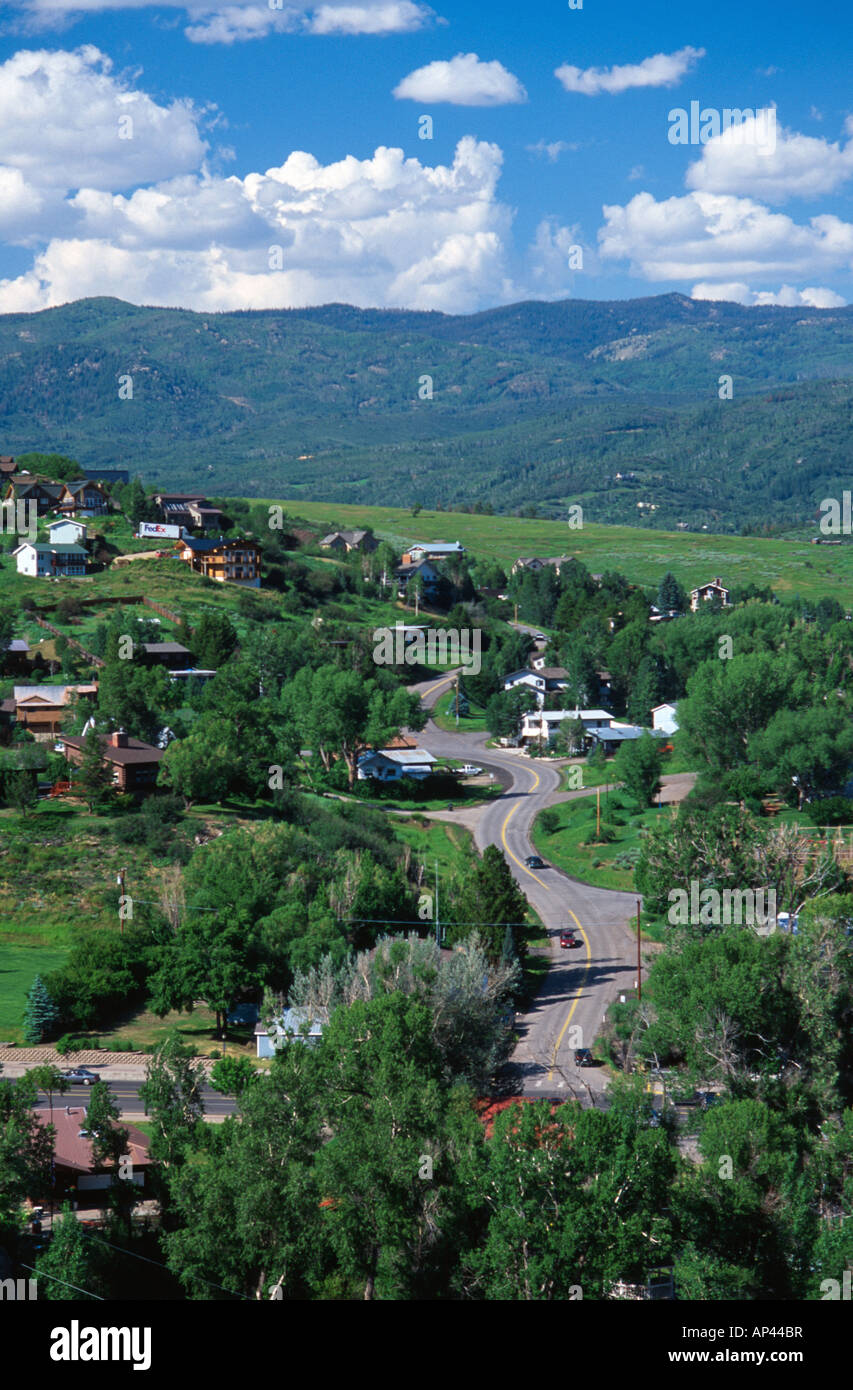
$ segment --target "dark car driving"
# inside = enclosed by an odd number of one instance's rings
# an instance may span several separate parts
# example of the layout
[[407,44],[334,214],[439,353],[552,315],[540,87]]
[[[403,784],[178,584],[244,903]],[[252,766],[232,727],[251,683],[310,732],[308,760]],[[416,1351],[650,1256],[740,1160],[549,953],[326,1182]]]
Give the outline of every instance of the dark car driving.
[[538,856],[532,855],[525,858],[525,864],[527,868],[534,869],[542,869],[547,867],[544,861]]
[[594,1066],[595,1062],[591,1050],[587,1048],[580,1048],[575,1050],[574,1057],[574,1062],[576,1066],[583,1067]]

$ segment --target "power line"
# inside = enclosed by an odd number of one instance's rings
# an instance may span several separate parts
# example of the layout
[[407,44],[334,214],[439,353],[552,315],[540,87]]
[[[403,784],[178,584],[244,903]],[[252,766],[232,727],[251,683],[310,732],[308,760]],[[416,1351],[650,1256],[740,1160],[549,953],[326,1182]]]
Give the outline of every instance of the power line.
[[35,1274],[37,1278],[42,1277],[58,1282],[64,1286],[86,1295],[99,1301],[106,1301],[103,1297],[62,1280],[55,1276],[48,1274],[42,1270],[38,1270],[20,1261],[22,1267],[30,1270]]
[[[83,1231],[89,1238],[96,1240],[114,1250],[166,1270],[171,1273],[168,1266],[162,1262],[143,1256],[137,1252],[127,1251],[123,1247],[119,1247],[90,1231]],[[228,1293],[237,1298],[242,1298],[248,1301],[253,1301],[247,1295],[230,1290],[214,1281],[207,1280],[201,1275],[194,1276],[204,1283]]]

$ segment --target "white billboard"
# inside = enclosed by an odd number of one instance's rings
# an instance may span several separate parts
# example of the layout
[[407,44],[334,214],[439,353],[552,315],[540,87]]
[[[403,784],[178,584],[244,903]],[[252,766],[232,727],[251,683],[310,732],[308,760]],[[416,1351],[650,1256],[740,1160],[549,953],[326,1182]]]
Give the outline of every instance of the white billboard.
[[137,538],[169,538],[180,539],[183,530],[180,526],[157,523],[138,522]]

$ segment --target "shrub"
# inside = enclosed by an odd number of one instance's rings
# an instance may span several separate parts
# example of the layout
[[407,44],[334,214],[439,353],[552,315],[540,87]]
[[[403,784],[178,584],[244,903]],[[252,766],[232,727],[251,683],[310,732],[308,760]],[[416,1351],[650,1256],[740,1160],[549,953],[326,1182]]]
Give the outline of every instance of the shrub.
[[57,1052],[61,1055],[66,1056],[78,1050],[78,1044],[76,1038],[70,1034],[65,1034],[57,1040],[55,1045]]
[[803,808],[805,814],[812,823],[820,826],[853,825],[853,801],[843,796],[835,796],[808,803]]
[[542,831],[547,835],[553,835],[559,829],[559,816],[556,808],[550,807],[541,812],[539,818],[539,825]]

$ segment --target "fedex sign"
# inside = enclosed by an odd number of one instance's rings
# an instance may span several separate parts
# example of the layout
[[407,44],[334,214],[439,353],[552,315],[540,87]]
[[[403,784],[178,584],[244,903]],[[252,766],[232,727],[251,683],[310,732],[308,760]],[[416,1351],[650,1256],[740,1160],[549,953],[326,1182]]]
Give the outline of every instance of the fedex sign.
[[141,522],[138,525],[137,538],[169,538],[180,539],[183,530],[180,526],[157,523]]

